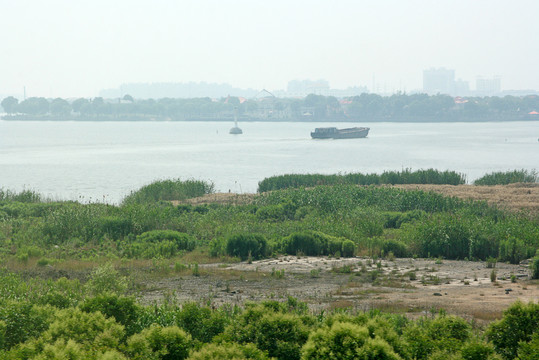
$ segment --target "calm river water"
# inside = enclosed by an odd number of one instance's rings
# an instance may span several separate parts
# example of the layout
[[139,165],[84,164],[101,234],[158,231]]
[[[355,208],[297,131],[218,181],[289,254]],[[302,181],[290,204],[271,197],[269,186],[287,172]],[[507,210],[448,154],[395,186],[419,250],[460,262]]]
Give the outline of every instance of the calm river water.
[[352,124],[251,122],[240,124],[244,135],[229,135],[228,130],[234,124],[223,122],[46,122],[0,121],[0,188],[12,190],[31,189],[53,199],[117,203],[131,191],[155,180],[173,178],[187,179],[192,178],[213,181],[217,190],[223,192],[255,192],[259,181],[268,176],[291,173],[347,173],[352,172],[379,173],[385,170],[400,170],[404,168],[454,170],[466,174],[469,182],[489,172],[517,169],[539,169],[539,122],[447,123],[361,123],[371,128],[368,138],[344,140],[312,140],[309,133],[316,127],[329,126],[348,127]]

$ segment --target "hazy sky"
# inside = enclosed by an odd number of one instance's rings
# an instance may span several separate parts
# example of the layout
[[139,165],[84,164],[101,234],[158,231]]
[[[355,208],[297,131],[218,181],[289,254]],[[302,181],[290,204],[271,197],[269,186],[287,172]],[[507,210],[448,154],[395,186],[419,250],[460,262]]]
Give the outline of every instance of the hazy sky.
[[0,0],[0,95],[19,95],[25,85],[28,96],[63,97],[96,96],[101,89],[119,87],[122,83],[143,82],[226,82],[236,87],[262,89],[285,89],[290,79],[327,79],[333,89],[357,85],[372,88],[373,76],[380,91],[422,89],[422,70],[433,67],[444,67],[456,70],[456,77],[468,80],[474,89],[476,76],[502,76],[502,89],[539,89],[539,0],[337,0],[235,0],[143,0]]

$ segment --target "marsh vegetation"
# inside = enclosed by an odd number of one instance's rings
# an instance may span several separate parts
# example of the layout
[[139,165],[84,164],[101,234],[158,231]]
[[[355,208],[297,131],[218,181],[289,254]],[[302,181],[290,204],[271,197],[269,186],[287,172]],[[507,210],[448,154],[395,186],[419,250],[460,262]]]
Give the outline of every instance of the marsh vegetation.
[[[343,351],[365,359],[380,354],[393,359],[482,358],[531,359],[537,348],[537,282],[539,238],[539,213],[507,210],[484,202],[445,196],[439,193],[382,186],[359,186],[347,183],[303,185],[253,195],[246,201],[222,203],[190,202],[189,198],[213,195],[213,184],[198,181],[162,180],[129,194],[121,205],[44,201],[40,195],[31,191],[20,192],[0,191],[0,346],[2,358],[19,359],[93,358],[98,359],[189,358],[320,359]],[[468,313],[457,310],[459,297],[468,301],[492,301],[499,306],[490,314],[476,307]],[[506,331],[519,321],[519,336]],[[518,265],[521,261],[531,259],[529,268]],[[497,271],[495,280],[488,279],[492,270]],[[509,304],[518,299],[532,303]]]

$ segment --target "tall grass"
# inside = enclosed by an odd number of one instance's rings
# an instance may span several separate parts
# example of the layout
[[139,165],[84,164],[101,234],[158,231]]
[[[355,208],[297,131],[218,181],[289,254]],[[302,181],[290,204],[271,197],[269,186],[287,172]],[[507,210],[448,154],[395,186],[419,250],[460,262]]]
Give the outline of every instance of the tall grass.
[[171,180],[160,180],[144,186],[138,190],[133,192],[124,198],[122,203],[123,205],[153,203],[163,200],[183,200],[209,194],[214,192],[214,183],[197,180],[187,180],[183,181],[178,179],[173,179]]
[[5,190],[0,188],[0,201],[5,201],[7,200],[17,202],[32,203],[36,203],[41,202],[41,195],[35,191],[29,190],[24,190],[20,192],[17,192],[9,190]]
[[311,187],[319,185],[336,185],[340,184],[361,185],[400,184],[440,184],[457,185],[466,183],[466,176],[454,171],[441,171],[433,169],[411,171],[411,169],[406,169],[402,171],[386,171],[381,174],[368,174],[356,173],[331,175],[315,174],[290,174],[271,177],[265,179],[259,182],[258,192],[263,192],[288,188]]
[[529,170],[522,169],[520,170],[515,170],[503,172],[494,172],[487,174],[480,178],[474,181],[474,185],[504,185],[514,183],[539,183],[539,175],[536,170]]

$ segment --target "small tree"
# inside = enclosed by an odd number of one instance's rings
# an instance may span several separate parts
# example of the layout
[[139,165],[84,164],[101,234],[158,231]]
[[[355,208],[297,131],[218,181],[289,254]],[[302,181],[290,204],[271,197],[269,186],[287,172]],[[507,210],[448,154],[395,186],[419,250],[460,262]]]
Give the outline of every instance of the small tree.
[[86,285],[91,294],[97,295],[105,293],[122,294],[127,288],[127,279],[119,274],[118,272],[111,263],[108,263],[95,269]]
[[10,96],[8,97],[3,99],[1,103],[2,108],[4,109],[6,113],[11,114],[16,112],[16,108],[18,104],[18,100],[12,96]]

